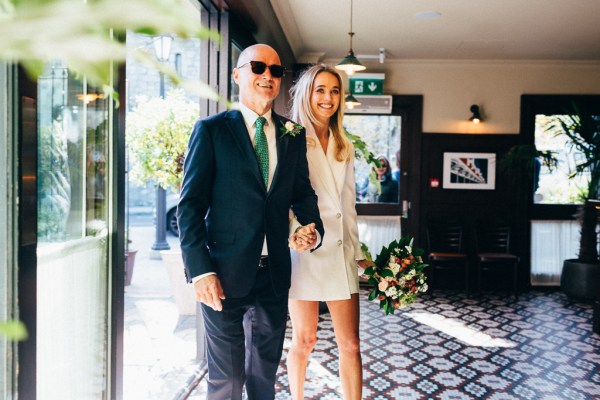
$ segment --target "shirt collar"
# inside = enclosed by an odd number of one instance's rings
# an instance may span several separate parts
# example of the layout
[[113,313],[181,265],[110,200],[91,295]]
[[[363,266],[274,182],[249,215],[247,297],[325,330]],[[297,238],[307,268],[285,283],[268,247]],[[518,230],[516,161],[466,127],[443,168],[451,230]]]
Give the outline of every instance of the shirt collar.
[[[259,116],[258,114],[241,103],[239,103],[239,107],[245,122],[249,127],[253,126]],[[262,116],[267,120],[267,125],[271,124],[272,120],[272,109],[270,109]]]

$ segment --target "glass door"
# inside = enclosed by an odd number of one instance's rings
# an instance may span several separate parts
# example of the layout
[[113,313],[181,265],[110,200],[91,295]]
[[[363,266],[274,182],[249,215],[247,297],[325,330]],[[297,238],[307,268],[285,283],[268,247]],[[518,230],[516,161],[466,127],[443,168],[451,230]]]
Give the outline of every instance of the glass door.
[[36,353],[37,375],[37,398],[52,399],[104,399],[108,398],[109,296],[109,212],[112,208],[110,175],[111,157],[112,108],[110,100],[74,76],[62,62],[56,61],[46,65],[37,87],[37,206],[37,336]]

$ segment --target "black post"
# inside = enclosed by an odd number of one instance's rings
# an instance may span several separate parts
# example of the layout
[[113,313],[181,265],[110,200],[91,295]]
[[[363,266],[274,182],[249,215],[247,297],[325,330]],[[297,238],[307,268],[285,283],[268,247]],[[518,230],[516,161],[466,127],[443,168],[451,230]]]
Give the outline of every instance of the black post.
[[[156,231],[155,242],[152,246],[152,250],[158,251],[163,250],[169,250],[170,246],[166,240],[166,191],[159,185],[157,185],[156,194]],[[160,97],[164,98],[165,93],[164,76],[161,72],[160,75]],[[160,258],[160,256],[156,257],[150,257],[153,258]]]
[[156,196],[156,233],[155,242],[152,246],[152,250],[169,250],[170,246],[166,240],[166,191],[161,187],[157,185]]

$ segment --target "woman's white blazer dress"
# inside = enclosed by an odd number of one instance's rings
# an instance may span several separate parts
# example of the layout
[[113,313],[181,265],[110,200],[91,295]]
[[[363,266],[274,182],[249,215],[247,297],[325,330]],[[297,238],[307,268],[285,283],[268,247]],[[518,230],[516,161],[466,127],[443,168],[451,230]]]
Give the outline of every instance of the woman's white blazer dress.
[[[334,153],[334,140],[330,131],[326,155],[316,136],[307,130],[307,157],[309,164],[309,175],[312,186],[317,195],[320,215],[324,225],[324,236],[321,247],[312,252],[308,251],[301,253],[291,250],[292,266],[291,288],[289,294],[289,299],[321,301],[349,299],[352,293],[358,293],[358,268],[355,260],[365,259],[360,248],[356,218],[355,195],[354,147],[350,149],[351,156],[344,162],[336,161]],[[292,229],[300,225],[293,219]]]

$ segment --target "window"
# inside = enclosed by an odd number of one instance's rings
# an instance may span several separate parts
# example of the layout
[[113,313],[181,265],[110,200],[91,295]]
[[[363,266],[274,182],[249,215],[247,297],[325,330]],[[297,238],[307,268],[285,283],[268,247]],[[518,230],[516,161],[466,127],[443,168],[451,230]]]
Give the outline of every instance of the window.
[[534,191],[533,204],[582,204],[581,198],[582,192],[586,187],[589,180],[589,173],[578,176],[574,178],[569,178],[569,174],[573,171],[583,155],[567,146],[568,138],[565,134],[550,128],[566,116],[562,115],[552,115],[536,114],[535,119],[535,145],[539,151],[552,151],[558,161],[557,166],[552,171],[537,158],[534,162],[534,176],[533,181]]
[[47,399],[82,398],[107,398],[108,337],[109,225],[108,211],[111,206],[111,185],[108,177],[111,170],[110,148],[112,129],[112,112],[111,101],[79,79],[60,61],[48,63],[38,81],[37,105],[38,137],[38,194],[37,297],[37,393]]
[[554,152],[559,164],[552,172],[539,160],[535,160],[531,175],[530,188],[531,205],[529,215],[531,226],[531,284],[536,285],[559,285],[563,259],[577,258],[580,225],[575,219],[578,206],[583,203],[580,196],[587,187],[590,175],[585,173],[573,179],[568,177],[582,156],[576,149],[569,146],[569,141],[564,133],[559,134],[550,128],[552,124],[568,118],[574,104],[583,109],[597,109],[600,105],[600,96],[590,95],[523,95],[521,103],[521,131],[523,143],[534,144],[538,150],[549,150]]
[[398,203],[398,195],[400,171],[400,148],[401,116],[375,115],[344,115],[344,127],[350,133],[358,136],[367,144],[369,149],[380,162],[382,168],[375,168],[362,157],[357,157],[355,162],[356,182],[356,201],[362,203]]

